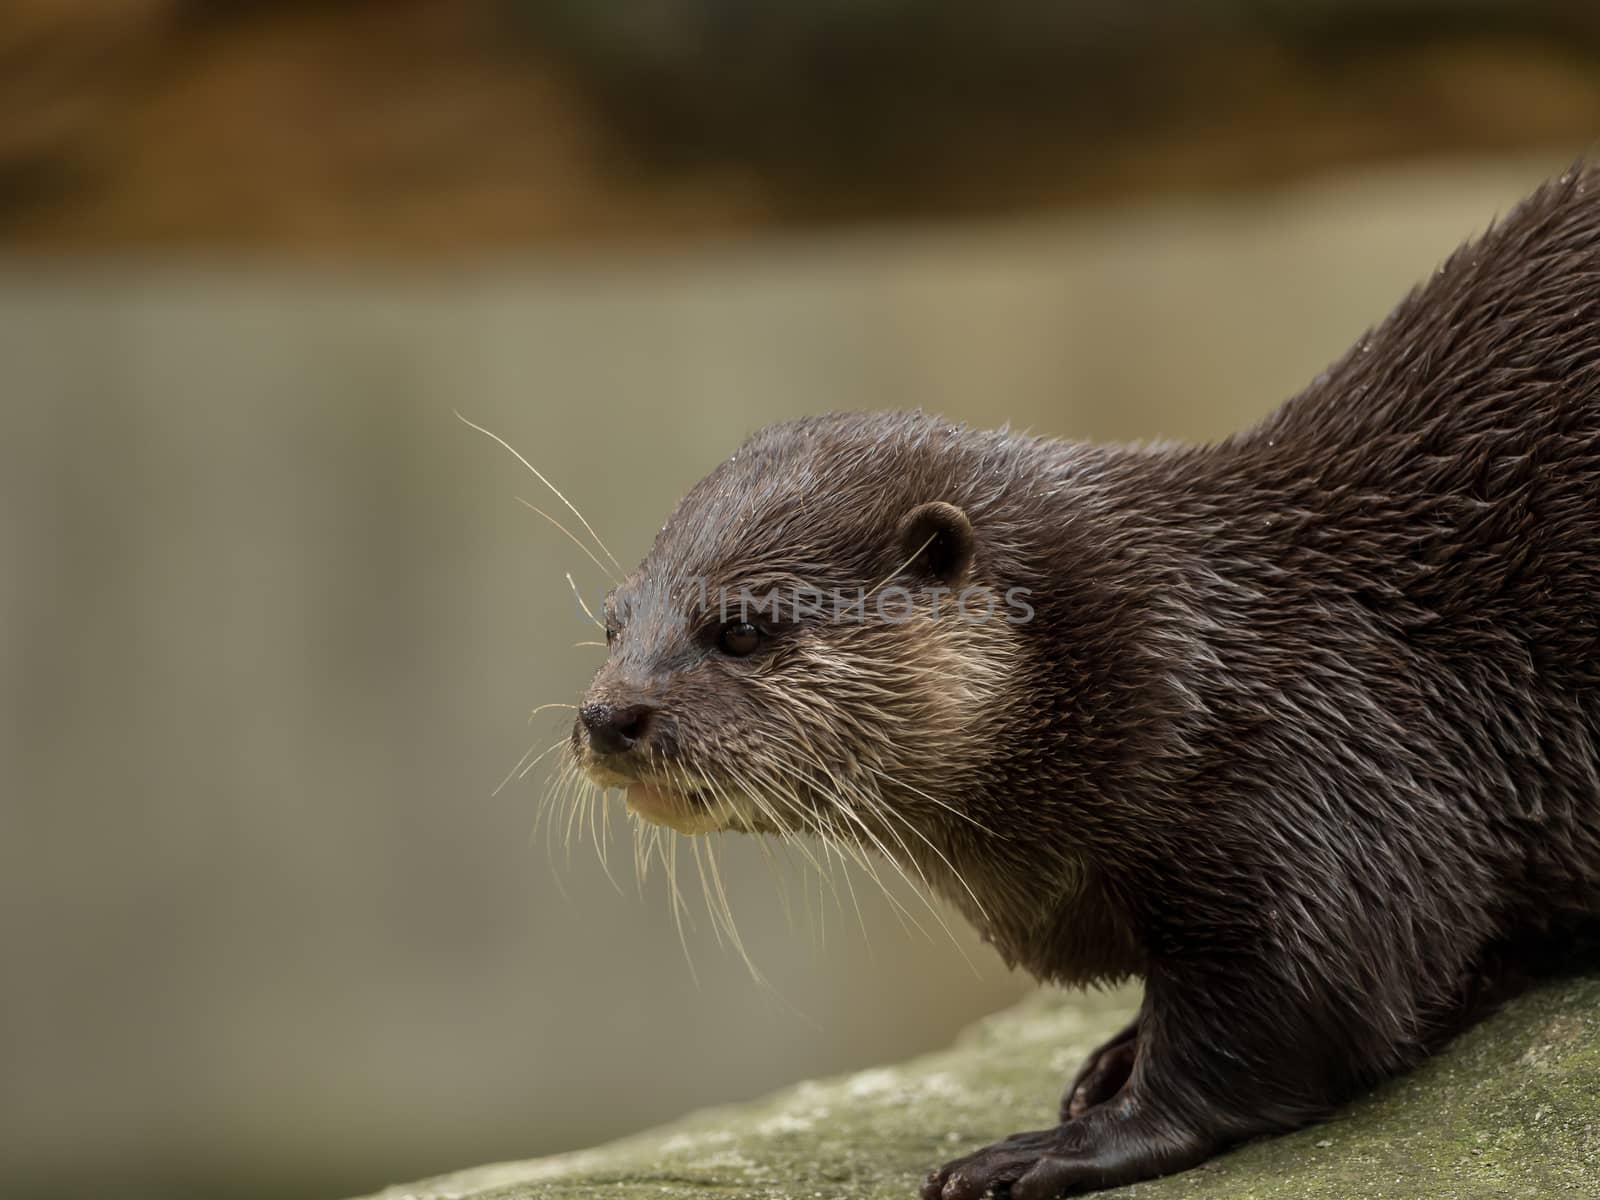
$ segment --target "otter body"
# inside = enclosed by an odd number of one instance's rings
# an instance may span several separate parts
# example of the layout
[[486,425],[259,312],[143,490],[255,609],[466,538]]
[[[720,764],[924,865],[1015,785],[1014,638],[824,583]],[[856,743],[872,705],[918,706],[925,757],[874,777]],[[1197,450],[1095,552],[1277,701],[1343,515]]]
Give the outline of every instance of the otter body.
[[[1256,428],[1209,447],[1105,447],[970,430],[917,413],[841,414],[764,429],[689,494],[606,607],[611,651],[573,729],[573,752],[599,783],[627,787],[632,807],[654,821],[848,839],[912,865],[967,914],[1006,959],[1045,980],[1079,984],[1142,976],[1146,994],[1135,1024],[1093,1056],[1063,1098],[1058,1125],[996,1143],[929,1176],[925,1197],[969,1200],[992,1191],[1037,1200],[1177,1171],[1242,1138],[1300,1126],[1419,1059],[1463,1023],[1485,973],[1533,939],[1600,916],[1600,173],[1576,171],[1543,189],[1444,267],[1331,369]],[[782,596],[789,588],[876,598],[888,579],[911,597],[899,612],[730,611],[727,596]],[[936,600],[1021,595],[1032,617],[975,619]]]

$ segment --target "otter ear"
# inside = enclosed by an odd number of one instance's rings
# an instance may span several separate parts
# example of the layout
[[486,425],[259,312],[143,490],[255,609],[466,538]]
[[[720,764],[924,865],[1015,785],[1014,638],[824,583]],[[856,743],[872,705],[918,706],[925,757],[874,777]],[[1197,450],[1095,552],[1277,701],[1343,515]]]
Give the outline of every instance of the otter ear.
[[962,580],[971,566],[975,549],[975,537],[970,521],[962,509],[948,502],[934,501],[916,506],[904,515],[898,527],[902,552],[912,563],[942,583],[952,585]]

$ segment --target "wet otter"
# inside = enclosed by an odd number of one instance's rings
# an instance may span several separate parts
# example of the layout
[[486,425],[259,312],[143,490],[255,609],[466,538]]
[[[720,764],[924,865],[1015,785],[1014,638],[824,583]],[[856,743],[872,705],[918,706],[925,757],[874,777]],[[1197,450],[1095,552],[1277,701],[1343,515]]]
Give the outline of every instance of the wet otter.
[[935,1171],[924,1196],[966,1200],[992,1192],[1036,1200],[1175,1172],[1244,1137],[1298,1127],[1421,1057],[1458,1027],[1492,955],[1516,956],[1521,940],[1600,912],[1600,172],[1576,170],[1541,190],[1447,264],[1339,362],[1257,427],[1211,446],[1115,448],[972,430],[917,413],[839,414],[764,429],[684,497],[640,566],[607,599],[608,652],[571,734],[577,760],[642,816],[683,829],[822,830],[916,865],[1011,961],[1047,981],[1080,984],[1141,975],[1146,993],[1136,1021],[1088,1061],[1062,1100],[1059,1125],[1012,1137]]

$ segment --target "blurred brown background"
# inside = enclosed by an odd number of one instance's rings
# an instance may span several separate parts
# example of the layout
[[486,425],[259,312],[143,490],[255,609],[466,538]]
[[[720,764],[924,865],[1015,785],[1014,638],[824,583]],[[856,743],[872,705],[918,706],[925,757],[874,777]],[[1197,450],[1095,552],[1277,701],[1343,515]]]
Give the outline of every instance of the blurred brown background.
[[764,990],[699,920],[686,966],[659,879],[614,891],[590,848],[531,841],[543,771],[493,793],[524,751],[559,738],[566,716],[534,705],[573,700],[596,661],[562,573],[593,594],[601,583],[578,551],[515,501],[538,485],[453,410],[499,431],[565,488],[625,562],[640,554],[674,499],[756,425],[825,408],[912,405],[1076,437],[1213,437],[1254,418],[1305,382],[1461,240],[1586,149],[1600,127],[1600,10],[1586,0],[1343,0],[1177,3],[909,0],[798,2],[9,0],[0,13],[0,1121],[0,1195],[326,1198],[469,1163],[568,1148],[795,1079],[914,1054],[1026,988],[967,935],[909,935],[860,877],[861,919],[792,863],[775,882],[753,844],[730,838],[720,849]]

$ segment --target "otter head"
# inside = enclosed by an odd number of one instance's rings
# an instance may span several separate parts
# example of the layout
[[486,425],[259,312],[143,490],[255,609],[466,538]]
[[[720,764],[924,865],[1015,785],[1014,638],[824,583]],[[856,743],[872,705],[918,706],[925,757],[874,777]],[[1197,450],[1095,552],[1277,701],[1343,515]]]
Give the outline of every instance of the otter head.
[[571,736],[571,751],[592,782],[624,791],[636,816],[687,833],[725,829],[823,836],[900,858],[923,858],[965,817],[969,789],[990,760],[1013,672],[1026,605],[997,573],[1007,549],[985,524],[990,499],[969,484],[985,476],[967,431],[919,414],[845,414],[773,426],[757,434],[683,498],[642,562],[605,600],[607,658],[584,697]]

